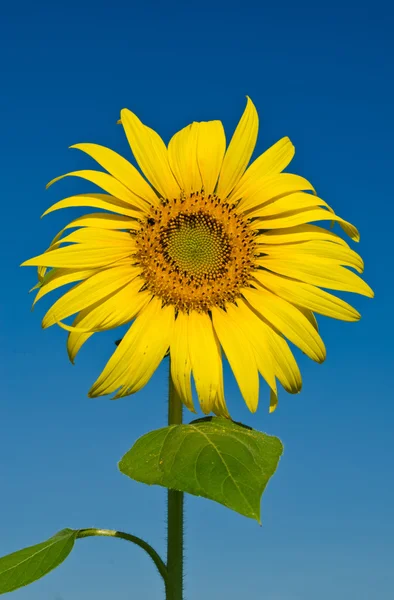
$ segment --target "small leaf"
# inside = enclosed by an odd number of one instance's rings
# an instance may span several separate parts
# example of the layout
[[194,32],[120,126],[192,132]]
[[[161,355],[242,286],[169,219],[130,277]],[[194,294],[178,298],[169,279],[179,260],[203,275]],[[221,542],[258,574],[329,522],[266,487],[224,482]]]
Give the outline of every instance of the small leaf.
[[45,575],[62,563],[71,551],[79,530],[63,529],[52,537],[46,541],[36,545],[28,547],[0,558],[0,594],[13,591],[19,588],[27,585],[37,580]]
[[148,433],[140,438],[121,460],[119,464],[120,471],[134,480],[148,484],[155,484],[214,500],[243,515],[260,521],[260,503],[262,494],[270,478],[276,470],[283,448],[279,439],[246,427],[223,418],[209,418],[196,421],[187,425],[174,425]]

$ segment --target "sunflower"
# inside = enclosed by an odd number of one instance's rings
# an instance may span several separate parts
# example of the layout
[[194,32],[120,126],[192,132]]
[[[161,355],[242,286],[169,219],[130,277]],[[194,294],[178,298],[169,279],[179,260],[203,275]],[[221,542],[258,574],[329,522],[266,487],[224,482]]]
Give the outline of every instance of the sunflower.
[[[359,241],[358,229],[335,214],[328,204],[317,196],[313,186],[301,176],[282,172],[294,157],[294,147],[288,137],[282,138],[249,165],[258,134],[258,114],[250,98],[227,148],[225,134],[221,121],[194,122],[175,134],[166,146],[158,134],[127,109],[121,110],[121,123],[140,171],[117,153],[100,145],[85,143],[72,146],[91,156],[106,172],[91,170],[74,171],[50,181],[49,186],[66,176],[84,178],[106,192],[74,195],[55,204],[43,214],[67,207],[89,207],[102,210],[74,219],[56,236],[48,250],[22,264],[39,267],[39,288],[34,302],[63,285],[76,284],[55,302],[43,318],[43,328],[57,324],[69,331],[67,349],[72,363],[81,347],[95,333],[131,323],[130,327],[88,394],[93,397],[114,393],[116,399],[139,391],[146,383],[169,351],[173,384],[186,406],[193,411],[192,376],[202,412],[227,415],[223,381],[223,356],[228,361],[247,406],[254,413],[259,400],[259,373],[270,387],[270,411],[277,406],[277,380],[290,394],[299,392],[303,381],[288,341],[319,364],[326,358],[325,346],[319,334],[314,312],[345,321],[357,321],[361,316],[352,306],[325,290],[340,290],[373,297],[372,289],[352,270],[363,272],[363,261],[338,234],[313,224],[320,221],[337,222],[351,239]],[[76,314],[71,326],[63,320]]]

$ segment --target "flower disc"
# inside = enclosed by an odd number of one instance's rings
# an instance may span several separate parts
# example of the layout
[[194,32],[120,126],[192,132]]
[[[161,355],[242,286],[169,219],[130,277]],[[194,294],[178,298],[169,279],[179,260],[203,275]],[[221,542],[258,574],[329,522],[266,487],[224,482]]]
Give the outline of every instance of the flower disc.
[[172,201],[166,201],[156,208],[146,220],[135,237],[137,250],[136,257],[142,268],[142,275],[150,291],[178,309],[186,311],[192,310],[207,311],[213,306],[224,306],[226,301],[233,301],[241,295],[240,288],[246,284],[251,271],[255,246],[253,242],[254,232],[248,227],[248,221],[237,214],[232,205],[223,202],[215,195],[206,196],[202,191],[190,196]]

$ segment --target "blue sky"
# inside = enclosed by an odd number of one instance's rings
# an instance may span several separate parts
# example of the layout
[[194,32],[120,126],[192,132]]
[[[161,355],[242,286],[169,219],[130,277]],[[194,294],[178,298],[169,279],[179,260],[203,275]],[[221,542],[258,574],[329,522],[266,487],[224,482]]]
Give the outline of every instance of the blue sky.
[[[230,373],[226,372],[227,393],[234,418],[283,439],[286,453],[263,499],[263,526],[200,498],[187,498],[186,551],[186,600],[250,597],[274,600],[389,599],[393,598],[394,498],[392,433],[394,412],[392,393],[393,349],[392,291],[393,149],[392,9],[388,3],[317,2],[243,3],[216,1],[194,3],[166,2],[25,2],[3,7],[0,28],[2,187],[2,252],[3,286],[1,320],[1,468],[0,555],[42,540],[63,527],[102,527],[122,529],[144,537],[161,551],[165,549],[165,491],[135,483],[118,473],[115,463],[140,435],[164,424],[166,416],[166,364],[161,367],[147,387],[136,396],[118,401],[87,399],[86,392],[111,353],[116,332],[96,336],[83,349],[74,367],[67,362],[64,330],[39,328],[46,302],[31,314],[28,290],[35,282],[34,269],[19,269],[21,261],[43,250],[72,213],[38,218],[45,208],[60,198],[89,189],[76,181],[65,181],[45,192],[44,183],[61,173],[91,166],[89,159],[67,149],[72,143],[92,141],[130,156],[121,128],[115,124],[121,108],[129,107],[166,139],[192,120],[222,119],[229,137],[250,94],[260,113],[261,125],[257,152],[288,134],[298,150],[291,170],[307,177],[340,215],[359,226],[361,234],[359,249],[366,262],[365,277],[376,292],[376,299],[353,298],[363,320],[355,324],[319,319],[329,355],[324,365],[316,365],[298,353],[305,387],[297,398],[282,393],[277,413],[269,415],[265,396],[256,415],[247,414]],[[162,599],[161,583],[150,561],[140,550],[119,540],[82,539],[67,562],[45,579],[14,594],[15,600],[101,600]]]

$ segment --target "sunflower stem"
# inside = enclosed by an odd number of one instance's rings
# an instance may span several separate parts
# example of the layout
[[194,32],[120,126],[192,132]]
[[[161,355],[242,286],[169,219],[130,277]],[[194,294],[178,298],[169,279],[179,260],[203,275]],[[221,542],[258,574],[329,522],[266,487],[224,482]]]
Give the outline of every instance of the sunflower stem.
[[[168,496],[167,529],[168,534],[167,541],[167,568],[166,591],[166,600],[182,600],[183,596],[183,499],[184,493],[179,491],[168,489]],[[170,371],[169,379],[168,425],[176,425],[182,423],[182,403],[173,384]]]

